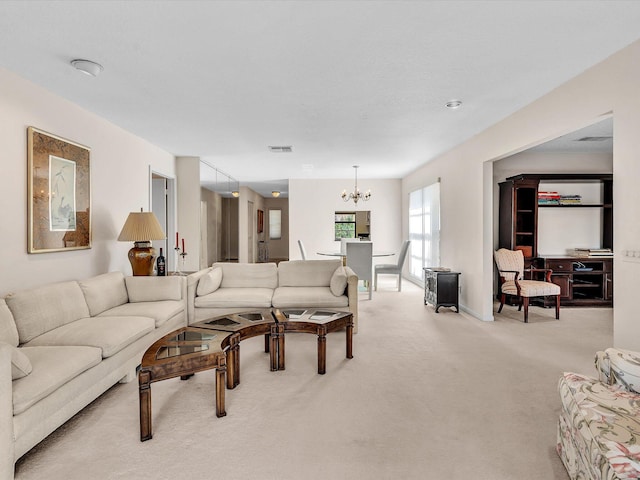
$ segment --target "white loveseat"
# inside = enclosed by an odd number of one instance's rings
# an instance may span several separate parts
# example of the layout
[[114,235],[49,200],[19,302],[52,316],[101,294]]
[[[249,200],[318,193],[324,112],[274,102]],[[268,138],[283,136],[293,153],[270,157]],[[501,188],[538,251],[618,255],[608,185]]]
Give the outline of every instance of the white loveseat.
[[283,261],[278,264],[272,263],[249,264],[245,263],[216,263],[211,267],[189,275],[187,279],[187,307],[189,324],[220,315],[238,312],[256,308],[299,308],[303,307],[328,308],[351,312],[354,320],[354,334],[358,327],[358,276],[348,267],[343,267],[341,259],[307,260]]
[[117,382],[133,380],[144,352],[153,342],[169,332],[186,324],[186,282],[184,277],[125,277],[121,272],[112,272],[81,281],[61,282],[15,293],[0,300],[0,480],[13,478],[14,462],[70,418]]

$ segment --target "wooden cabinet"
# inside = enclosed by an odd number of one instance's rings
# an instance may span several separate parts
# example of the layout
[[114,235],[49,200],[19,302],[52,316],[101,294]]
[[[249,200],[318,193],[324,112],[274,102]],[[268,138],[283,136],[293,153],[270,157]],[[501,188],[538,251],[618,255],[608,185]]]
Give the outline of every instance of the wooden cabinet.
[[525,178],[520,177],[509,177],[505,182],[500,183],[499,246],[511,250],[522,249],[525,257],[530,258],[537,255],[537,217],[538,187],[539,179]]
[[436,314],[441,306],[455,307],[457,312],[459,312],[459,272],[444,271],[440,271],[436,269],[428,268],[424,268],[424,277],[425,291],[424,304],[431,304],[435,306]]
[[[549,268],[553,270],[552,281],[561,287],[561,305],[610,306],[613,301],[613,258],[590,257],[586,258],[563,255],[546,255],[547,253],[566,252],[578,247],[590,248],[597,247],[613,249],[613,178],[611,174],[521,174],[508,178],[499,184],[500,192],[499,203],[499,248],[522,249],[525,255],[525,266],[533,265],[539,268]],[[544,202],[537,197],[539,193],[550,188],[569,195],[580,189],[598,192],[596,196],[583,197],[579,202]],[[570,222],[588,212],[595,220],[587,225],[589,232],[592,224],[596,232],[589,242],[594,245],[566,244],[578,241]],[[563,222],[544,223],[549,217],[547,213],[560,213]],[[555,248],[547,251],[549,239],[556,240]],[[554,299],[544,299],[545,306],[553,306]]]
[[[552,269],[551,281],[561,287],[561,305],[570,306],[611,306],[613,301],[613,258],[600,258],[590,257],[586,258],[570,257],[542,257],[537,259],[538,267]],[[545,306],[554,306],[553,298],[545,299]]]
[[[499,184],[500,191],[499,208],[499,247],[513,250],[522,249],[528,259],[538,257],[539,237],[539,208],[562,209],[566,212],[576,211],[585,208],[597,208],[601,210],[601,235],[599,248],[613,248],[613,187],[611,174],[521,174],[508,178]],[[538,193],[541,188],[541,182],[566,184],[570,192],[571,185],[586,184],[599,184],[603,192],[598,200],[577,204],[549,204],[539,205],[538,198]],[[582,245],[566,245],[567,249]],[[588,247],[598,247],[598,245],[588,245]]]

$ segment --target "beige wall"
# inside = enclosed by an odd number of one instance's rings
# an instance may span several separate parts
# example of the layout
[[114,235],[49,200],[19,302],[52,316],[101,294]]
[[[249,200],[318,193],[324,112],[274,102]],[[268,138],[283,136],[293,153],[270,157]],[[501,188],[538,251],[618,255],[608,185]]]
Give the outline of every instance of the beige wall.
[[[291,259],[301,259],[297,240],[303,241],[309,258],[314,259],[328,258],[317,255],[317,252],[340,252],[340,244],[334,240],[334,211],[350,211],[371,210],[371,239],[374,244],[374,252],[398,252],[403,239],[401,227],[402,219],[406,216],[401,209],[401,181],[397,179],[359,179],[360,187],[364,190],[371,189],[373,197],[367,202],[360,202],[356,207],[352,201],[344,202],[340,196],[343,189],[353,186],[353,178],[337,179],[290,179],[289,184],[289,251]],[[374,259],[374,263],[389,263],[390,257]]]
[[[2,243],[0,250],[0,296],[13,291],[59,281],[85,278],[96,274],[118,270],[130,275],[131,269],[126,253],[133,245],[116,239],[130,211],[150,210],[150,169],[169,177],[175,177],[175,157],[163,150],[62,98],[57,96],[10,72],[0,69],[0,160],[3,182],[0,192],[0,236]],[[35,254],[27,254],[27,126],[32,126],[91,148],[92,249]]]
[[[256,192],[247,187],[240,187],[240,191],[238,211],[238,229],[239,233],[238,244],[238,258],[240,263],[247,263],[249,260],[249,242],[251,232],[254,240],[251,246],[253,253],[253,259],[256,263],[258,259],[258,242],[265,239],[265,232],[257,234],[257,210],[260,209],[264,211],[264,198]],[[248,212],[248,206],[249,202],[253,202],[253,212],[249,223]]]
[[[614,118],[614,143],[613,164],[614,186],[614,251],[640,250],[640,199],[638,180],[640,176],[640,163],[637,158],[640,147],[640,99],[636,89],[640,81],[640,42],[636,42],[514,114],[450,151],[431,161],[403,179],[403,212],[407,207],[407,193],[440,177],[442,194],[441,211],[442,220],[441,249],[442,265],[461,270],[463,286],[460,299],[464,309],[481,319],[489,320],[493,318],[492,282],[493,272],[492,252],[494,244],[493,233],[493,161],[517,153],[535,145],[588,125],[611,113]],[[640,324],[636,319],[633,285],[640,272],[640,263],[623,261],[618,254],[615,259],[614,296],[614,344],[619,347],[640,350]],[[403,232],[408,232],[407,222],[403,219]]]
[[206,229],[207,244],[204,248],[204,258],[201,263],[206,267],[222,258],[222,195],[203,188],[201,190],[201,200],[206,203],[207,217],[206,225],[200,227]]

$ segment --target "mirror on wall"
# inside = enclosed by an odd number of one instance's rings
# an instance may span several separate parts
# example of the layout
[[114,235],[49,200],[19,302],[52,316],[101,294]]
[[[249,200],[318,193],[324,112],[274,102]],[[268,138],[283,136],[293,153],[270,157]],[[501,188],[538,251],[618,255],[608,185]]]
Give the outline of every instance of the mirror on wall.
[[364,240],[371,240],[370,235],[370,211],[336,211],[334,217],[334,237],[335,241],[339,241],[343,238],[358,238]]

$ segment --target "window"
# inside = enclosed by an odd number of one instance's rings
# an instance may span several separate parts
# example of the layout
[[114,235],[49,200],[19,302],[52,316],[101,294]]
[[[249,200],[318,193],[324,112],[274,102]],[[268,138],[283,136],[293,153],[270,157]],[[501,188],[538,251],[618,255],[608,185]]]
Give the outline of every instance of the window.
[[335,240],[339,242],[341,238],[356,238],[356,216],[355,212],[335,212]]
[[440,186],[439,182],[424,188],[411,192],[409,202],[409,237],[411,241],[410,266],[410,276],[421,282],[423,278],[423,267],[431,267],[440,266],[439,244],[440,226]]
[[281,209],[275,209],[273,210],[269,210],[269,240],[277,240],[281,239]]

